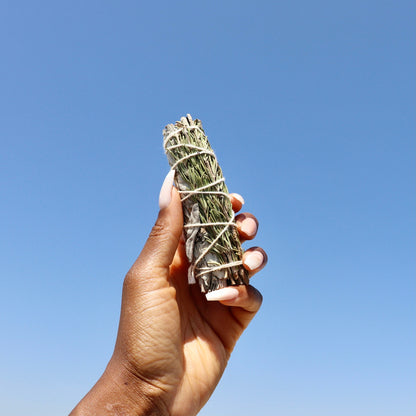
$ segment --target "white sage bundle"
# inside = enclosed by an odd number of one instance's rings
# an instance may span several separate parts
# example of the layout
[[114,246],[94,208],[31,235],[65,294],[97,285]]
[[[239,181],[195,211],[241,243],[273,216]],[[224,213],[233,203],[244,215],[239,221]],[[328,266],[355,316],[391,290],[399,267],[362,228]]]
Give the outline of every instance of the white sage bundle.
[[186,243],[186,254],[190,264],[188,271],[188,280],[190,284],[198,282],[203,293],[209,292],[232,285],[248,284],[248,272],[242,265],[242,249],[235,223],[230,199],[221,168],[206,136],[199,119],[193,120],[189,114],[176,123],[167,125],[163,131],[164,141],[164,147],[171,169],[175,170],[175,185],[181,196],[184,218],[184,228]]

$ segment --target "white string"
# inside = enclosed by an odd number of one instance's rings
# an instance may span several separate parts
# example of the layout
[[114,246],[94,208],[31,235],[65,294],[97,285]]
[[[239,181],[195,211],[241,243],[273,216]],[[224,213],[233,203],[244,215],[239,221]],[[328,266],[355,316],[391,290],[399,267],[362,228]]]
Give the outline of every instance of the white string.
[[211,272],[223,269],[232,267],[239,266],[243,264],[244,263],[240,260],[241,261],[236,261],[221,265],[209,267],[202,267],[198,269],[201,272],[197,274],[196,277],[199,277],[205,274],[211,273]]
[[164,147],[166,147],[166,144],[171,138],[176,136],[185,129],[192,130],[199,130],[204,136],[205,134],[200,127],[195,125],[190,125],[192,126],[185,126],[178,128],[167,135],[164,140]]
[[180,147],[185,147],[192,148],[198,150],[206,150],[208,149],[199,146],[186,143],[179,143],[179,144],[168,146],[170,147],[165,147],[166,150],[169,150],[174,149]]
[[192,268],[192,274],[195,274],[195,271],[199,262],[208,254],[211,249],[228,228],[228,227],[232,225],[236,226],[235,225],[233,221],[233,217],[231,217],[228,223],[220,223],[214,224],[216,223],[210,223],[207,225],[225,225],[221,232],[217,234],[216,238],[212,241],[210,245],[204,250],[197,260],[193,263]]
[[211,223],[200,223],[186,224],[185,223],[184,228],[194,228],[199,227],[212,226],[223,225],[228,227],[229,226],[237,227],[237,226],[233,221],[232,223],[228,222],[215,222]]
[[[242,265],[242,260],[216,266],[197,268],[198,265],[214,246],[221,236],[226,232],[229,227],[236,227],[232,213],[228,222],[204,223],[185,224],[183,228],[196,228],[212,226],[224,226],[224,228],[219,232],[215,238],[193,263],[191,266],[191,274],[196,277],[198,277],[219,270],[225,269],[236,266]],[[185,129],[192,130],[198,130],[201,134],[206,135],[196,124],[191,126],[185,126],[178,128],[167,135],[164,140],[164,147],[166,151],[180,147],[186,147],[197,150],[197,151],[178,160],[171,166],[172,171],[181,163],[190,158],[203,154],[207,154],[212,156],[216,159],[215,153],[211,150],[194,145],[185,143],[183,143],[167,146],[167,144],[171,138],[176,137]],[[229,198],[229,195],[221,191],[206,191],[206,189],[219,184],[225,181],[225,177],[196,189],[190,190],[179,191],[180,194],[188,194],[181,199],[182,202],[191,196],[197,194],[213,194],[225,196]],[[197,274],[194,273],[198,270]]]
[[179,191],[180,194],[184,193],[188,193],[190,194],[181,199],[182,202],[187,199],[191,196],[197,193],[202,194],[208,194],[219,195],[224,196],[229,198],[229,196],[227,193],[220,191],[203,191],[199,192],[191,191]]
[[212,151],[208,150],[204,150],[202,151],[196,152],[188,155],[176,161],[174,165],[171,166],[171,170],[175,170],[178,165],[184,161],[195,156],[197,156],[201,154],[208,154],[214,157],[215,159],[215,155]]
[[187,195],[181,199],[182,202],[191,196],[195,194],[212,194],[221,195],[225,196],[229,198],[229,195],[224,192],[220,191],[204,191],[204,189],[212,187],[225,181],[225,178],[221,178],[216,181],[209,184],[193,190],[187,190],[179,191],[180,194],[189,194]]

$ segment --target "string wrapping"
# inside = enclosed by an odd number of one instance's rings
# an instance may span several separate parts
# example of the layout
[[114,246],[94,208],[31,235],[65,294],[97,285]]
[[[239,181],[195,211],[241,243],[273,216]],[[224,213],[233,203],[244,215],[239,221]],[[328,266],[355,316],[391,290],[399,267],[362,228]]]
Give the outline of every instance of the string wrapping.
[[163,144],[171,169],[175,169],[175,185],[181,195],[184,217],[184,227],[186,255],[189,261],[188,280],[190,284],[198,282],[202,292],[205,293],[232,285],[248,284],[248,272],[242,265],[242,256],[243,252],[234,220],[234,214],[223,174],[200,121],[192,118],[189,114],[178,122],[166,126],[163,132],[164,139]]

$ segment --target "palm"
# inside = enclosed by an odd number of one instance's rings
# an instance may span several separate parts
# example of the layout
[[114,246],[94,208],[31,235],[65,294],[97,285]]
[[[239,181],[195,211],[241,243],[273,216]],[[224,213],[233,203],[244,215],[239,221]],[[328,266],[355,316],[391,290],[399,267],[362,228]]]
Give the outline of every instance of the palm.
[[[140,344],[153,345],[145,351],[137,346],[131,350],[139,351],[132,364],[141,377],[147,378],[152,374],[150,382],[164,391],[164,402],[169,408],[170,414],[175,416],[195,414],[208,399],[223,373],[230,354],[237,340],[253,314],[238,308],[231,308],[216,302],[207,302],[197,285],[189,286],[187,282],[187,262],[180,244],[171,267],[167,286],[163,285],[152,291],[146,304],[146,310],[134,316],[139,322],[132,327],[141,327],[143,322],[153,322],[148,332],[134,335],[133,340],[140,340]],[[149,307],[150,303],[156,307]]]
[[[122,305],[119,328],[114,354],[102,377],[74,410],[73,414],[109,415],[118,414],[143,414],[155,410],[159,414],[168,414],[174,416],[191,416],[196,414],[208,399],[220,379],[235,343],[261,305],[262,296],[253,286],[240,286],[232,290],[232,296],[224,297],[224,291],[215,292],[218,302],[207,301],[197,285],[189,286],[187,280],[188,264],[181,236],[183,220],[180,197],[177,191],[163,184],[161,193],[166,197],[166,189],[171,195],[171,200],[166,202],[141,253],[124,280]],[[245,251],[242,262],[252,275],[266,265],[267,257],[262,249],[256,247]],[[250,214],[241,214],[236,217],[237,227],[242,240],[251,240],[258,230],[255,217]],[[230,196],[234,212],[238,211],[242,205],[241,198]]]
[[[228,301],[208,302],[197,285],[188,285],[187,278],[188,263],[185,255],[184,244],[180,239],[182,228],[182,214],[179,195],[173,191],[173,201],[169,209],[157,222],[139,257],[126,277],[124,284],[121,318],[115,353],[124,361],[135,376],[157,390],[157,395],[172,416],[190,416],[196,414],[210,396],[222,375],[231,352],[237,340],[257,311],[261,303],[261,295],[253,287],[239,286],[237,299]],[[243,234],[239,231],[243,239],[255,237],[255,229],[251,237]],[[167,228],[172,232],[166,233]]]

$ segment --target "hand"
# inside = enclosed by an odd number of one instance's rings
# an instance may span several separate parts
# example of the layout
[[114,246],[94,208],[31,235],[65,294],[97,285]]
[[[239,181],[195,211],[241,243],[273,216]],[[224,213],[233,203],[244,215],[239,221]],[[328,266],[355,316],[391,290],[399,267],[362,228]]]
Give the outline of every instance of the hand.
[[[160,196],[161,209],[156,222],[140,255],[128,273],[124,282],[119,330],[114,353],[103,375],[94,387],[73,411],[72,416],[137,415],[155,415],[188,416],[195,415],[207,401],[218,383],[237,340],[257,312],[262,302],[262,295],[253,286],[233,286],[209,293],[208,298],[220,301],[208,301],[205,295],[201,293],[198,284],[188,286],[187,275],[188,262],[185,253],[182,232],[183,217],[179,193],[172,186],[173,177],[170,173],[163,184]],[[261,248],[252,248],[244,252],[243,263],[252,276],[266,264],[267,256]],[[252,214],[240,214],[235,218],[242,241],[254,238],[259,224]],[[243,199],[236,194],[230,194],[234,212],[240,211]]]

